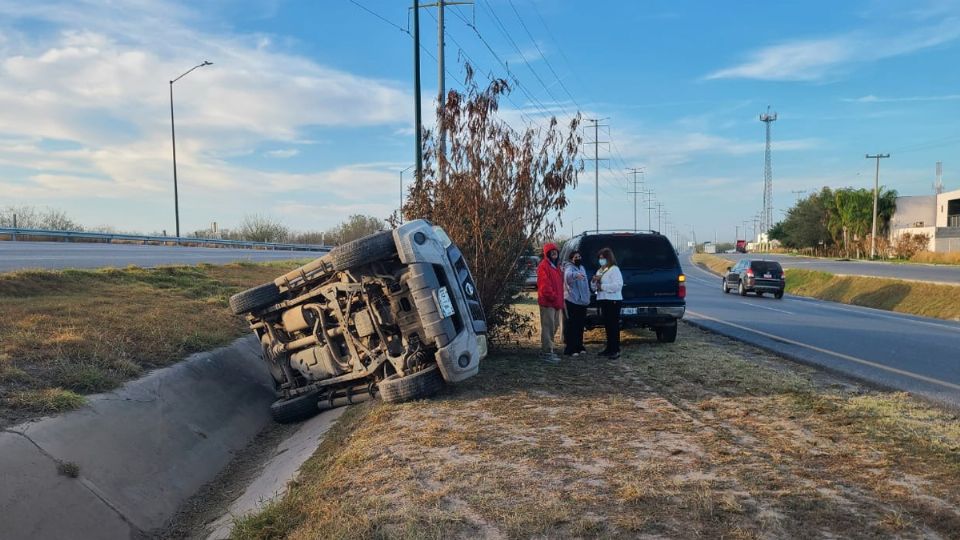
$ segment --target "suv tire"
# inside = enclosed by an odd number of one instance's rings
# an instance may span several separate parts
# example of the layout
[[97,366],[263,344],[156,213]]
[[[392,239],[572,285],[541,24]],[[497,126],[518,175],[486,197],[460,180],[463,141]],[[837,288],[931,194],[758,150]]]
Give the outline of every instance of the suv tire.
[[428,397],[438,392],[445,384],[437,365],[434,364],[422,370],[400,378],[397,374],[389,376],[378,384],[377,388],[383,401],[387,403],[399,403]]
[[277,303],[282,299],[280,291],[276,283],[270,282],[252,288],[234,295],[230,297],[229,302],[232,312],[237,315],[258,310],[259,309]]
[[730,292],[725,278],[722,278],[722,288],[724,293],[727,294]]
[[297,422],[311,417],[321,412],[318,405],[319,395],[316,391],[305,394],[288,399],[280,399],[274,402],[270,407],[271,416],[276,422],[284,424]]
[[673,323],[667,326],[661,326],[656,328],[655,330],[658,342],[665,343],[671,343],[675,342],[677,337],[678,325],[675,320]]
[[378,233],[346,243],[331,250],[328,255],[334,271],[341,271],[391,257],[397,253],[392,230],[378,232]]
[[777,291],[774,295],[776,299],[782,299],[784,295],[784,292],[782,291]]
[[740,296],[745,296],[747,295],[747,291],[743,284],[743,281],[741,280],[738,286],[738,292]]

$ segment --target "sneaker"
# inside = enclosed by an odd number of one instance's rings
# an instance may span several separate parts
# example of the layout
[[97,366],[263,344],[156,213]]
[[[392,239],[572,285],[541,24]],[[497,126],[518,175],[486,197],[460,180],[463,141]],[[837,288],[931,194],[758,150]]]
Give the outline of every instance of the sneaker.
[[582,355],[586,355],[588,352],[586,349],[581,347],[581,348],[578,352],[578,354]]
[[554,353],[541,353],[540,357],[542,361],[552,364],[558,364],[561,358]]
[[580,354],[579,352],[575,352],[569,355],[574,358],[575,358],[579,356]]

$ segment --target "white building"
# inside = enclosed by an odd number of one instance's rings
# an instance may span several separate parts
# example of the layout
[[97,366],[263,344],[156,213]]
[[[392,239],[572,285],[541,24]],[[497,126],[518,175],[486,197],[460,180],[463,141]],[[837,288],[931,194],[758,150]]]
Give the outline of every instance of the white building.
[[918,234],[927,234],[930,238],[929,251],[941,252],[960,251],[960,190],[934,195],[897,197],[896,202],[896,211],[890,222],[891,240],[905,233]]

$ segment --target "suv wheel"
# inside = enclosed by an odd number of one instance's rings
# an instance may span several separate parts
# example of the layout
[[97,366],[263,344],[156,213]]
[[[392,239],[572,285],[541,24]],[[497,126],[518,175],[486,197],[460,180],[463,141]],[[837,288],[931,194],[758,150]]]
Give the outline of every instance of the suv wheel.
[[667,343],[672,343],[676,341],[677,335],[678,325],[675,320],[671,325],[658,327],[655,330],[658,342]]
[[784,295],[784,292],[782,291],[777,291],[774,295],[776,299],[782,299]]
[[433,364],[422,370],[400,378],[397,374],[389,376],[378,384],[377,388],[383,401],[387,403],[397,403],[429,397],[439,391],[445,384],[437,365]]
[[280,399],[274,402],[270,407],[271,416],[276,422],[285,424],[297,422],[312,417],[320,412],[318,404],[319,395],[316,391],[305,394],[288,399]]
[[724,293],[729,293],[729,289],[725,278],[722,278],[722,288]]
[[747,291],[745,287],[744,286],[743,281],[741,280],[738,286],[738,292],[740,296],[745,296],[747,295]]
[[233,313],[237,315],[253,311],[277,303],[282,299],[279,289],[275,283],[271,282],[261,285],[231,296],[229,300],[229,304]]
[[379,232],[344,244],[335,248],[328,254],[332,266],[335,271],[341,271],[391,257],[397,253],[392,230]]

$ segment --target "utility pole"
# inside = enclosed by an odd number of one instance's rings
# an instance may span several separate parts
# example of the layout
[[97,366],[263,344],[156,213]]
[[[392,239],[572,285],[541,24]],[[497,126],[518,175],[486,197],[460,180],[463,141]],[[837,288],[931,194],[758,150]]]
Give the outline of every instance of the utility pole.
[[[599,127],[608,127],[600,124],[600,122],[608,118],[603,118],[601,119],[585,119],[586,122],[592,122],[594,129],[594,139],[593,143],[595,148],[594,157],[592,159],[595,163],[595,230],[599,233],[599,175],[598,171],[600,158],[599,159],[598,150],[600,142],[598,137],[599,131]],[[606,145],[606,142],[601,143]]]
[[876,159],[876,168],[873,206],[872,227],[871,244],[871,259],[875,258],[876,248],[877,218],[878,210],[878,196],[880,159],[889,158],[891,154],[878,154],[872,155],[866,154],[866,159]]
[[633,208],[634,210],[634,232],[637,232],[638,228],[637,221],[637,213],[638,209],[637,204],[637,195],[643,192],[638,189],[637,182],[638,184],[637,176],[638,172],[643,173],[645,168],[626,168],[633,173],[633,191],[627,192],[633,194],[634,202]]
[[413,5],[413,36],[414,58],[414,89],[415,111],[415,170],[416,180],[421,180],[423,171],[422,160],[422,133],[420,71],[420,47],[419,24],[419,0],[414,0]]
[[760,221],[762,230],[766,233],[772,226],[772,162],[771,139],[771,123],[777,120],[777,112],[771,114],[769,105],[766,113],[760,115],[760,121],[764,122],[766,126],[766,136],[765,157],[764,180],[763,209],[762,217]]
[[797,203],[799,203],[802,195],[806,193],[806,190],[791,190],[791,193],[795,195],[797,200]]
[[441,117],[445,110],[445,35],[445,6],[474,4],[472,1],[437,0],[434,4],[420,4],[419,7],[424,8],[434,7],[438,8],[438,110],[438,158],[437,163],[439,176],[441,181],[445,180],[446,173],[445,154],[446,141],[445,128]]
[[648,230],[652,231],[652,209],[654,208],[653,203],[653,190],[646,189],[641,192],[646,196],[646,207],[648,211]]
[[661,232],[662,227],[661,220],[663,203],[657,203],[656,206],[657,206],[658,214],[658,227],[657,232]]

